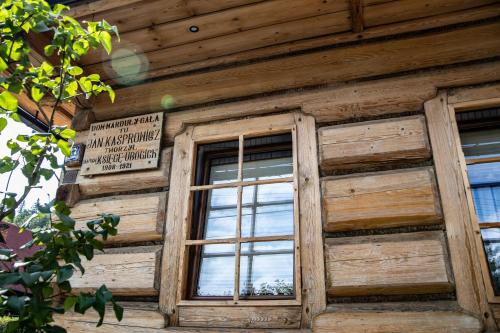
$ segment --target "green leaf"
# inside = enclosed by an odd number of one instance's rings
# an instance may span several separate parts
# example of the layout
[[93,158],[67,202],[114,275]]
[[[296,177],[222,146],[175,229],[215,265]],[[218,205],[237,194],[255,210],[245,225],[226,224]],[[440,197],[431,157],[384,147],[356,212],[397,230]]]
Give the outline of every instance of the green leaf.
[[25,304],[28,297],[24,296],[20,297],[16,296],[10,296],[7,301],[6,305],[11,309],[17,312],[17,313],[21,313],[24,309]]
[[124,311],[123,307],[122,307],[115,302],[113,302],[113,310],[115,314],[116,318],[118,321],[122,321],[123,317],[123,313]]
[[38,102],[43,98],[44,94],[40,88],[36,86],[32,86],[31,91],[31,95],[34,101],[37,102]]
[[69,296],[65,299],[64,304],[64,310],[67,311],[71,309],[75,304],[77,300],[77,297],[75,296]]
[[3,60],[4,59],[0,57],[0,72],[1,72],[5,71],[8,67],[7,63]]
[[70,156],[71,152],[71,145],[66,141],[61,139],[57,141],[57,145],[61,150],[64,155],[68,157]]
[[55,45],[46,45],[44,48],[44,52],[46,56],[52,56],[54,52],[57,48]]
[[110,34],[106,31],[100,31],[99,34],[99,39],[101,43],[108,55],[111,53],[112,45],[112,38]]
[[5,92],[0,93],[0,108],[2,108],[9,111],[17,111],[18,103],[17,99],[9,92],[7,91],[3,91]]
[[67,139],[71,139],[75,138],[77,132],[71,129],[64,129],[58,134],[63,138]]
[[0,118],[0,133],[4,130],[7,125],[7,120],[4,118]]
[[71,265],[68,265],[61,267],[57,273],[57,282],[58,284],[61,283],[68,281],[73,275],[74,269]]
[[115,99],[115,95],[116,97],[114,90],[111,88],[109,88],[108,91],[109,96],[112,103],[114,103]]
[[22,121],[20,115],[16,112],[14,112],[9,115],[11,119],[12,119],[17,122],[21,122]]
[[81,67],[75,66],[72,66],[68,67],[68,73],[74,76],[77,76],[82,74],[83,73],[83,69]]

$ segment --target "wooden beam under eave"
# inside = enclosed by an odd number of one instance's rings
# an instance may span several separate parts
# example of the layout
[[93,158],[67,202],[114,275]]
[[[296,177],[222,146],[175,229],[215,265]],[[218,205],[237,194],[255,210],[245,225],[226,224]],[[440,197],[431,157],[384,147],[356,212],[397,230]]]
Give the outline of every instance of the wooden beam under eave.
[[[25,93],[20,93],[22,94],[17,95],[18,103],[21,108],[32,115],[37,119],[44,123],[48,123],[44,117],[40,112],[38,107],[35,102],[30,99]],[[64,126],[64,125],[68,126],[71,124],[72,114],[67,111],[63,106],[59,106],[56,111],[54,118],[54,125]],[[49,104],[40,104],[48,117],[52,116],[53,108]]]
[[350,7],[351,17],[352,27],[352,31],[356,33],[362,32],[364,29],[363,5],[363,0],[350,0]]

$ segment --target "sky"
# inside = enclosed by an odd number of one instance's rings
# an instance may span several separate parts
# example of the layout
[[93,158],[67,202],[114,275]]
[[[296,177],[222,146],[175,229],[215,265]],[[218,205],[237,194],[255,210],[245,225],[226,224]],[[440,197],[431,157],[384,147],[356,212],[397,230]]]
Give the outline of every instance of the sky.
[[[58,181],[56,177],[52,177],[49,181],[45,181],[42,176],[42,180],[40,183],[41,189],[32,189],[25,202],[25,207],[28,208],[34,205],[39,198],[41,203],[46,203],[54,198],[58,185]],[[22,134],[31,134],[34,130],[23,123],[8,119],[8,125],[0,134],[0,158],[10,154],[10,150],[6,145],[8,140]],[[9,185],[8,191],[18,193],[19,195],[24,191],[24,187],[27,182],[21,171],[19,166],[18,169],[14,172]],[[0,191],[5,193],[7,181],[8,182],[9,173],[0,174]],[[60,154],[59,159],[63,160],[62,154]],[[59,170],[55,172],[59,177]],[[49,167],[48,163],[43,166]]]

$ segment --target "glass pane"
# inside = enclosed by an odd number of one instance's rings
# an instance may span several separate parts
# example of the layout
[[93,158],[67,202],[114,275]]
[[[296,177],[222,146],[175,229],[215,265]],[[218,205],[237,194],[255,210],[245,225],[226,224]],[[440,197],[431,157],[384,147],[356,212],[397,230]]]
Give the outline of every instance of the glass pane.
[[481,230],[485,252],[487,257],[490,273],[491,278],[494,290],[496,295],[500,295],[500,229],[494,228],[496,229],[485,229]]
[[248,138],[244,139],[243,175],[243,179],[248,181],[255,180],[269,179],[289,177],[293,176],[292,141],[292,137],[289,132],[284,134],[264,137]]
[[207,199],[207,206],[205,214],[205,221],[202,239],[207,239],[230,238],[235,237],[237,214],[237,188],[224,188],[206,191]]
[[240,294],[242,297],[249,296],[294,296],[294,241],[277,241],[275,242],[259,242],[245,243],[241,244],[240,273]]
[[280,183],[278,184],[268,184],[244,187],[243,191],[241,237],[256,237],[278,235],[293,235],[293,183]]
[[500,162],[493,163],[485,163],[468,165],[467,170],[468,176],[472,191],[475,208],[479,222],[500,222]]
[[238,151],[239,140],[235,140],[231,141],[221,142],[199,145],[197,149],[196,169],[195,178],[195,185],[202,185],[226,183],[237,180]]
[[235,244],[215,244],[211,245],[203,245],[200,256],[199,271],[197,286],[195,292],[195,296],[232,296],[234,292]]
[[238,163],[236,163],[217,165],[211,167],[210,172],[210,177],[209,184],[220,184],[232,182],[237,181],[238,173]]
[[244,162],[243,167],[243,180],[248,181],[268,179],[282,178],[291,177],[293,176],[293,164],[292,157],[291,156],[287,157],[268,159],[257,161],[252,161]]
[[461,138],[462,147],[466,158],[491,157],[500,156],[500,129],[481,129],[483,130],[469,131],[465,131],[460,134]]

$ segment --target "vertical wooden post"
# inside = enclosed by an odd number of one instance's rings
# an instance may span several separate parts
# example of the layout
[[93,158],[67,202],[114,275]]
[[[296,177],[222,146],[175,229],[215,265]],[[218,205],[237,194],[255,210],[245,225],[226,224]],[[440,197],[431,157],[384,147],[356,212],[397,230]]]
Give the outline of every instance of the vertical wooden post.
[[302,279],[302,327],[310,326],[313,317],[326,310],[326,292],[321,213],[321,202],[319,178],[318,158],[315,121],[313,117],[297,113],[295,117],[297,132],[297,142],[299,174],[300,222],[300,247],[308,250],[301,253],[301,263],[302,275],[308,278]]
[[192,132],[192,128],[188,128],[185,132],[176,137],[172,160],[171,178],[168,205],[167,221],[165,227],[165,241],[163,251],[159,303],[160,310],[168,316],[170,325],[175,326],[178,322],[178,315],[176,311],[176,306],[179,283],[179,258],[183,241],[182,233],[185,222],[184,218],[188,216],[187,211],[189,207],[190,188],[192,176],[194,147],[191,145],[192,141],[191,136]]
[[458,137],[458,131],[453,112],[449,110],[447,103],[447,96],[445,91],[424,104],[430,138],[433,149],[434,160],[441,198],[451,259],[455,279],[457,299],[460,306],[467,312],[474,315],[483,320],[488,330],[497,330],[496,325],[488,304],[483,277],[474,238],[472,222],[470,218],[469,209],[460,164],[459,149],[461,149]]

